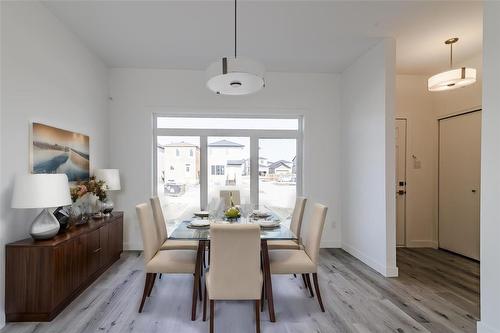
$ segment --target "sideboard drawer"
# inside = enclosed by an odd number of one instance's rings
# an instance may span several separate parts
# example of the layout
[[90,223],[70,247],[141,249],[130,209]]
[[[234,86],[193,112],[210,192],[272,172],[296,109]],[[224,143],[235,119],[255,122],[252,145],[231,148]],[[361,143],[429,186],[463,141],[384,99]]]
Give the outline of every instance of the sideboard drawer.
[[96,272],[97,272],[100,267],[101,244],[100,239],[100,228],[91,232],[87,236],[87,276],[92,276]]

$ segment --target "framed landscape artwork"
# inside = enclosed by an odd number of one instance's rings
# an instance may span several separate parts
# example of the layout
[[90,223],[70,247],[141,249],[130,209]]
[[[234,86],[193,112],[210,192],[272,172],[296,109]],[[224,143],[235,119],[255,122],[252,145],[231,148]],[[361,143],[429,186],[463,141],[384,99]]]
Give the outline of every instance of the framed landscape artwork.
[[31,148],[31,159],[32,173],[36,174],[57,173],[63,173],[67,175],[70,182],[86,180],[89,179],[90,172],[89,159],[89,136],[61,129],[38,123],[32,123]]

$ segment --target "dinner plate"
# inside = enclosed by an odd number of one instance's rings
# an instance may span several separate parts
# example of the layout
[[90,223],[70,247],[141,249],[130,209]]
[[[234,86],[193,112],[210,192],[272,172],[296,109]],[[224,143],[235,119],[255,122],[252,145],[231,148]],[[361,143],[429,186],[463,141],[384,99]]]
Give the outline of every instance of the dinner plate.
[[256,210],[254,210],[252,214],[254,216],[260,218],[265,218],[271,216],[268,212]]
[[197,211],[199,212],[194,212],[194,215],[200,217],[207,217],[209,216],[209,212],[207,211]]
[[205,227],[210,225],[210,221],[206,220],[192,220],[190,223],[191,226],[194,227]]
[[272,220],[273,221],[264,220],[260,220],[262,221],[258,221],[258,224],[263,228],[274,228],[279,226],[280,225],[280,221],[276,221]]

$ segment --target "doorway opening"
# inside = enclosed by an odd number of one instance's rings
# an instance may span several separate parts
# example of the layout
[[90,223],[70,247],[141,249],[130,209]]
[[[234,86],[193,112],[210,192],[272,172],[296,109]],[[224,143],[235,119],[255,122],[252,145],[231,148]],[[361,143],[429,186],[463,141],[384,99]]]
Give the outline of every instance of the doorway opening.
[[407,182],[406,178],[407,142],[407,118],[396,118],[395,138],[396,146],[395,150],[396,156],[396,246],[401,247],[406,246],[406,186]]

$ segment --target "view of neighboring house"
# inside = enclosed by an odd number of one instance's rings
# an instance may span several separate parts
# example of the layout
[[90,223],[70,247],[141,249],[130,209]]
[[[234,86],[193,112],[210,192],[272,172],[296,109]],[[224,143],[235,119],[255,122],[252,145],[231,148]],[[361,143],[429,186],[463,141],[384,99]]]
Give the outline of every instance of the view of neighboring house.
[[[159,150],[158,161],[159,164],[158,169],[161,179],[165,185],[172,185],[184,187],[186,185],[194,185],[199,183],[200,171],[199,167],[200,163],[200,150],[198,146],[190,143],[182,142],[177,143],[172,143],[158,146]],[[167,192],[172,192],[172,193],[186,190],[183,188],[173,188],[166,189]]]
[[292,174],[292,170],[293,170],[292,166],[292,162],[287,161],[283,160],[279,160],[279,161],[272,163],[271,162],[268,166],[270,176],[271,175],[285,175]]
[[245,145],[227,140],[224,139],[208,144],[208,170],[211,181],[214,185],[222,186],[239,184],[240,178],[244,173],[246,164],[244,159],[243,152]]

